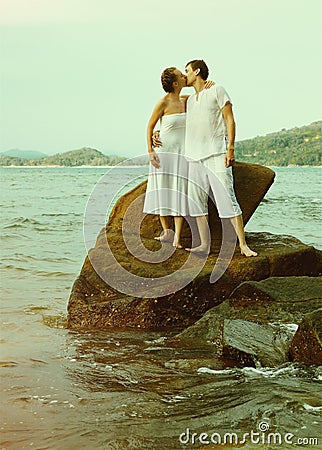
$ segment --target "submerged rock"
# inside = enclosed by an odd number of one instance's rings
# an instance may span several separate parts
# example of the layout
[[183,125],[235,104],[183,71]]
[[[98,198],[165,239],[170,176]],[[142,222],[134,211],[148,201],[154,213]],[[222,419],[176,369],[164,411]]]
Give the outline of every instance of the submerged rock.
[[293,360],[307,362],[321,360],[321,310],[315,311],[321,303],[322,295],[322,279],[317,277],[273,277],[258,282],[252,281],[244,282],[233,291],[229,299],[208,311],[200,320],[170,340],[173,345],[187,345],[197,348],[208,348],[217,356],[228,356],[238,361],[245,360],[249,364],[245,354],[255,363],[267,366],[275,366],[289,360]]
[[322,364],[322,308],[319,309],[305,315],[294,337],[290,347],[290,352],[291,358],[295,361],[300,361],[306,364]]
[[232,320],[226,319],[223,325],[223,355],[239,361],[245,358],[244,354],[251,355],[253,362],[258,362],[263,366],[274,366],[282,364],[288,359],[289,346],[298,326],[291,324],[258,324],[254,322],[237,319]]

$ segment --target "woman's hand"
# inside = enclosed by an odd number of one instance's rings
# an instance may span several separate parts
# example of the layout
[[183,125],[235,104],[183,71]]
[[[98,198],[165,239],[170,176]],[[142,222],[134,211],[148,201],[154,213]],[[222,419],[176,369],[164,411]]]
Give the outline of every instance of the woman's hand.
[[158,156],[154,150],[151,152],[149,152],[150,161],[153,166],[157,169],[160,168],[160,161]]
[[208,89],[215,85],[215,82],[211,81],[212,80],[207,80],[205,83],[205,89]]

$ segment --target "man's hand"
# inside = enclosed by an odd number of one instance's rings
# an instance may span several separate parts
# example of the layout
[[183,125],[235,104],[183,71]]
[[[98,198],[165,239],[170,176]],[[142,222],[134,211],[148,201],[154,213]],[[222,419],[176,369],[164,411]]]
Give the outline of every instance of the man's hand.
[[152,138],[153,147],[160,147],[162,146],[162,142],[159,140],[160,132],[159,130],[158,130],[153,133]]
[[225,156],[225,165],[227,168],[233,165],[235,161],[234,154],[234,149],[228,149]]
[[158,157],[158,156],[155,151],[153,151],[149,153],[150,161],[153,166],[157,169],[160,168],[160,161]]

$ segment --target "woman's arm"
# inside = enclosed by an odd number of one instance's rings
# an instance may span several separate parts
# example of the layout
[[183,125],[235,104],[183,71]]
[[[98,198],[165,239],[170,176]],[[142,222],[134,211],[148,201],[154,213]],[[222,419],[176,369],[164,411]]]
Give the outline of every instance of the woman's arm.
[[153,148],[153,144],[152,139],[153,131],[159,119],[163,116],[165,107],[165,103],[164,99],[161,99],[157,104],[154,109],[149,120],[147,127],[147,140],[148,152],[150,156],[150,160],[152,165],[157,168],[160,168],[159,159],[156,153]]

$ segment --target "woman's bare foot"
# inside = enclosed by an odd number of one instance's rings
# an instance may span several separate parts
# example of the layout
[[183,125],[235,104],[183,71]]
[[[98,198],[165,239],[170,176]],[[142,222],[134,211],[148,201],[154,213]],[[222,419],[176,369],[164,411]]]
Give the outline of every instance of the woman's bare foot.
[[253,251],[246,245],[241,247],[240,248],[241,254],[247,257],[254,257],[258,255],[257,253]]
[[172,243],[173,247],[179,248],[177,249],[182,249],[183,247],[180,241],[180,239],[179,241],[176,235],[174,236],[173,245]]
[[208,255],[209,253],[209,246],[200,245],[200,246],[192,248],[185,248],[185,250],[191,253],[193,253],[201,255]]
[[171,242],[172,240],[172,230],[168,229],[170,230],[165,230],[160,234],[161,235],[153,238],[156,240],[157,240],[161,242]]

